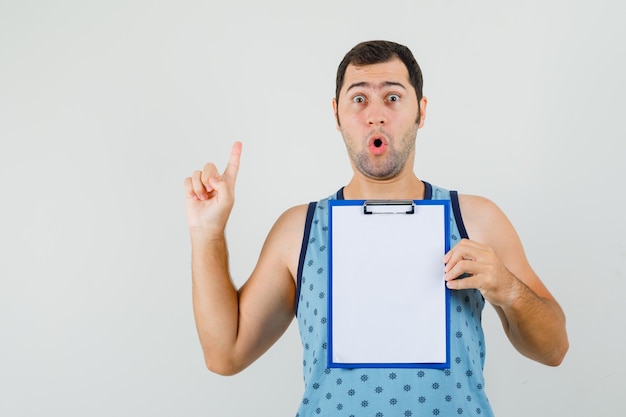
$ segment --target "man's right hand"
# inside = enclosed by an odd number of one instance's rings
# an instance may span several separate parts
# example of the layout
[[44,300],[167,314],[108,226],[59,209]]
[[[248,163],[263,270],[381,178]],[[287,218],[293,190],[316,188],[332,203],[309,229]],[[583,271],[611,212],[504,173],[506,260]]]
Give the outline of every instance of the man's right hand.
[[222,236],[229,216],[234,203],[234,195],[236,179],[239,167],[242,146],[241,142],[234,142],[228,164],[221,176],[213,163],[207,163],[202,171],[198,170],[194,171],[191,177],[187,177],[184,181],[186,213],[190,233],[199,237],[209,238]]

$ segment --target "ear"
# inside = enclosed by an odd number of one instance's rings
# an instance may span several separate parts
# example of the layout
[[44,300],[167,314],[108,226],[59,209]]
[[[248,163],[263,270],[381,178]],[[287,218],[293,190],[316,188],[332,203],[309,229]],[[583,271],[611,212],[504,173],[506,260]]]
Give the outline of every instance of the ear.
[[338,115],[338,104],[336,98],[333,98],[332,101],[333,112],[334,114],[336,124],[336,128],[339,132],[341,128],[340,126],[340,123]]
[[419,112],[420,117],[418,127],[420,129],[423,127],[426,116],[426,112],[427,104],[428,101],[426,97],[422,97],[422,98],[419,103]]

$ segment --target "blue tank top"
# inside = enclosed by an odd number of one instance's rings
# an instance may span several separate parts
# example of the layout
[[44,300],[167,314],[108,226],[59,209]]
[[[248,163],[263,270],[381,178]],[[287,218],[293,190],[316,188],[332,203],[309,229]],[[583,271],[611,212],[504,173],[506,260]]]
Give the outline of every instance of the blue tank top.
[[[450,369],[416,368],[327,368],[328,346],[328,208],[328,199],[343,199],[343,188],[334,195],[309,205],[297,276],[296,312],[303,349],[304,394],[296,417],[325,416],[359,417],[363,416],[384,417],[451,416],[455,415],[489,417],[494,416],[484,389],[483,369],[485,357],[485,347],[481,321],[484,299],[478,290],[450,291]],[[425,183],[425,199],[440,200],[451,200],[450,234],[450,248],[468,235],[462,221],[457,194]]]

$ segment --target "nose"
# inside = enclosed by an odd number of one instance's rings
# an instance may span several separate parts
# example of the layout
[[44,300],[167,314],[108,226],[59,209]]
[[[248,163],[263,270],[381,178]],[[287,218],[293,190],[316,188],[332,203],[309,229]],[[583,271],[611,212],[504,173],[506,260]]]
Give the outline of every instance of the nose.
[[371,103],[368,107],[369,112],[367,118],[367,123],[372,126],[377,125],[385,125],[387,120],[385,112],[384,105]]

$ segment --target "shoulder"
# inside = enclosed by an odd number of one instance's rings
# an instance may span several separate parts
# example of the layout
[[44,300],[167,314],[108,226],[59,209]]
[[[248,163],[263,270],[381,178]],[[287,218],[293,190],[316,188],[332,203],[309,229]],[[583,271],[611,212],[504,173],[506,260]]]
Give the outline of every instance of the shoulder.
[[260,263],[264,264],[266,260],[274,260],[286,266],[293,277],[295,277],[304,233],[308,204],[304,204],[289,208],[281,214],[274,224],[268,235],[264,245],[260,259]]
[[294,206],[284,211],[279,217],[274,225],[274,229],[276,229],[284,231],[296,229],[298,230],[302,230],[305,224],[308,208],[308,204],[304,204],[300,205]]
[[308,204],[297,205],[284,211],[278,218],[272,227],[267,237],[266,246],[273,248],[284,256],[292,258],[297,251],[299,253],[301,241],[304,234],[304,227],[306,220],[306,215],[308,208]]
[[268,242],[277,242],[282,246],[288,245],[289,246],[296,245],[303,235],[308,207],[308,204],[303,204],[292,207],[284,211],[277,219],[269,233],[268,238]]
[[466,220],[470,218],[474,220],[479,220],[484,217],[489,217],[496,215],[503,214],[499,207],[494,202],[487,198],[480,196],[473,195],[459,194],[459,204],[464,216]]
[[510,222],[504,213],[494,202],[487,198],[480,196],[459,194],[459,204],[463,219],[464,224],[471,239],[484,243],[492,243],[503,238],[505,239],[515,232]]

